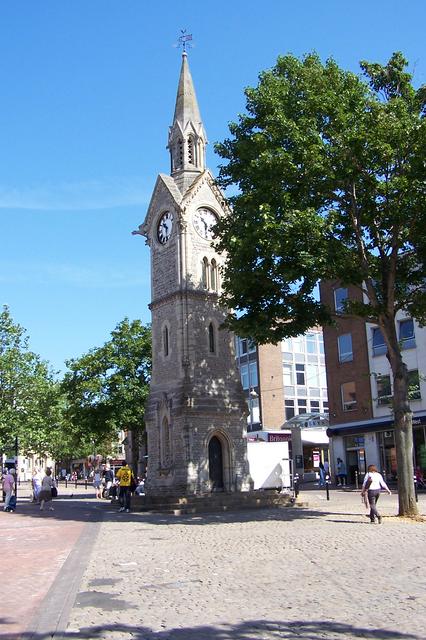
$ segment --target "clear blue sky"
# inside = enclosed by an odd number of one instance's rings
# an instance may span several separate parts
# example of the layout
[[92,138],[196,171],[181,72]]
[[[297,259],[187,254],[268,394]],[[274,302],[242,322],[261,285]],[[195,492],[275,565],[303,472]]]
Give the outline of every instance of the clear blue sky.
[[315,49],[324,59],[332,55],[342,67],[357,71],[359,59],[385,62],[396,49],[406,54],[418,85],[426,83],[426,59],[425,42],[426,4],[423,0],[358,0],[354,2],[306,0],[300,3],[281,0],[217,0],[211,3],[189,1],[109,0],[21,0],[0,5],[0,304],[9,304],[13,318],[27,329],[32,349],[51,362],[55,369],[64,370],[64,361],[103,343],[117,323],[126,316],[149,322],[150,280],[148,248],[141,237],[130,234],[143,220],[157,173],[170,171],[166,136],[172,119],[180,64],[180,51],[173,47],[182,28],[193,34],[195,44],[188,57],[209,142],[208,165],[215,174],[218,161],[213,152],[213,143],[227,136],[227,123],[244,110],[243,88],[257,83],[258,72],[273,65],[278,55],[290,52],[298,56]]

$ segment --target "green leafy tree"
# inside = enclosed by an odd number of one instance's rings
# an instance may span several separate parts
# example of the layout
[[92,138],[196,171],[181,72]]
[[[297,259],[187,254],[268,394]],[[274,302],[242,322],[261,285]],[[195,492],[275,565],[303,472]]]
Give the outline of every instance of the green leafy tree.
[[301,60],[289,55],[279,58],[274,68],[261,74],[258,87],[246,89],[247,113],[230,125],[231,137],[215,147],[225,162],[220,171],[220,183],[226,187],[232,185],[237,194],[230,199],[233,206],[232,214],[221,222],[218,229],[218,247],[227,253],[223,301],[232,311],[227,323],[241,335],[249,336],[262,343],[302,333],[314,325],[333,323],[333,310],[317,299],[315,290],[319,280],[335,280],[358,287],[364,294],[363,302],[348,303],[346,311],[379,325],[384,337],[393,378],[393,404],[398,470],[399,509],[401,515],[417,514],[413,487],[412,426],[407,373],[396,331],[395,315],[402,310],[422,323],[426,323],[426,185],[426,126],[425,117],[426,87],[415,90],[402,53],[394,53],[386,65],[361,63],[364,78],[341,69],[333,60],[322,63],[317,55],[309,54]]
[[37,453],[41,455],[52,452],[52,440],[54,432],[60,429],[61,417],[58,386],[47,363],[41,360],[39,356],[29,349],[29,340],[24,328],[13,321],[8,307],[4,306],[0,316],[0,450],[12,450],[17,438],[19,445],[19,450],[24,453]]
[[66,363],[69,369],[62,382],[62,390],[66,399],[66,418],[72,427],[73,432],[77,434],[87,453],[108,453],[120,430],[132,431],[133,441],[144,437],[145,427],[144,420],[145,402],[148,394],[151,369],[151,330],[138,320],[130,321],[126,318],[111,332],[111,339],[102,346],[94,349],[77,359],[72,359]]

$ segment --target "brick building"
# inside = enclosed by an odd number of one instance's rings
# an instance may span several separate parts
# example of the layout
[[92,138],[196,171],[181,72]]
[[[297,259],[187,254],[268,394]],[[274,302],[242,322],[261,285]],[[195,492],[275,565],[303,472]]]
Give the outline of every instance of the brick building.
[[[393,419],[391,411],[392,389],[392,378],[383,337],[379,328],[373,324],[345,313],[345,300],[361,300],[362,292],[354,286],[343,287],[339,282],[321,282],[320,291],[322,301],[336,312],[336,326],[324,328],[324,342],[329,402],[329,416],[330,426],[328,432],[331,439],[332,467],[339,456],[346,465],[349,482],[354,482],[356,474],[363,476],[369,464],[376,464],[388,478],[395,479],[397,475]],[[426,472],[426,383],[423,377],[426,352],[426,329],[419,326],[412,318],[400,313],[396,318],[397,330],[403,352],[403,358],[408,367],[410,379],[410,402],[413,413],[414,465]]]

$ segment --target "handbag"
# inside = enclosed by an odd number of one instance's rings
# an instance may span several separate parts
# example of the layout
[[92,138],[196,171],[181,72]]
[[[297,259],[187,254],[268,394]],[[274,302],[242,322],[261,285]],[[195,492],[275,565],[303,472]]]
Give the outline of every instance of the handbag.
[[58,492],[56,487],[54,486],[52,486],[51,489],[51,494],[52,498],[56,498],[58,496]]
[[370,486],[372,482],[372,480],[371,476],[369,476],[365,484],[365,485],[362,490],[362,494],[363,496],[367,493]]

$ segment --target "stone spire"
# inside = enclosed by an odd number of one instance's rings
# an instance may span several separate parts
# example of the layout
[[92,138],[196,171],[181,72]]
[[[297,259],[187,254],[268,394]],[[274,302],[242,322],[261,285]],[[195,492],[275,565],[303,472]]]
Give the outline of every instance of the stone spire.
[[168,147],[171,158],[171,174],[183,194],[194,180],[205,168],[205,147],[207,143],[206,135],[201,118],[185,50],[182,55],[182,63],[178,87],[173,123],[169,130]]

